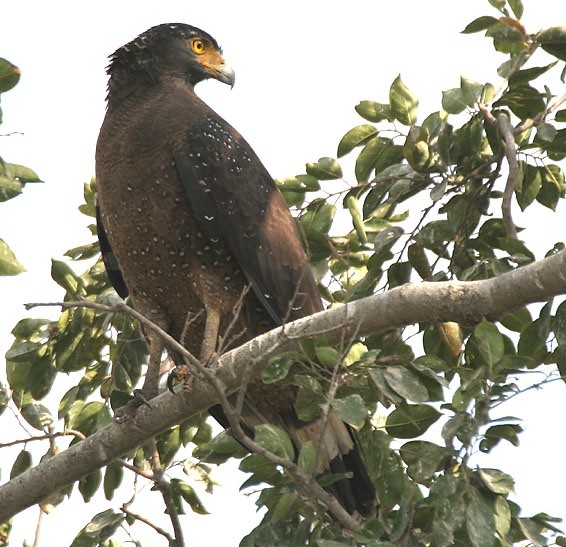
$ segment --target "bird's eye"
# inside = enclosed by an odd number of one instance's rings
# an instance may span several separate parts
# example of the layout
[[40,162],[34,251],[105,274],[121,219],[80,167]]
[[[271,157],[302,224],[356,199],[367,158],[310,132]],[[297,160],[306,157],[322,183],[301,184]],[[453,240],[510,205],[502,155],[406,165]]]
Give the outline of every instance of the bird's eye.
[[191,46],[194,52],[200,55],[204,53],[206,48],[205,42],[201,39],[197,38],[191,41]]

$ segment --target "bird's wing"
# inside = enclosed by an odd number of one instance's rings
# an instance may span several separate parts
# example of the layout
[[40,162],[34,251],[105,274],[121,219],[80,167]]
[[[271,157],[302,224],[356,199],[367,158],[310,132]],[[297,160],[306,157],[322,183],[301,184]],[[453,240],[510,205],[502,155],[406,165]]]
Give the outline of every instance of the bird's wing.
[[258,297],[277,325],[322,310],[322,303],[294,222],[282,195],[259,159],[245,140],[222,119],[209,116],[188,132],[183,146],[178,149],[174,156],[177,172],[195,215],[205,235],[214,242],[224,242],[236,259]]
[[101,254],[106,270],[109,279],[111,284],[121,298],[125,299],[129,296],[129,291],[127,287],[115,256],[113,252],[104,227],[102,221],[100,206],[96,202],[95,206],[96,212],[96,220],[97,232]]

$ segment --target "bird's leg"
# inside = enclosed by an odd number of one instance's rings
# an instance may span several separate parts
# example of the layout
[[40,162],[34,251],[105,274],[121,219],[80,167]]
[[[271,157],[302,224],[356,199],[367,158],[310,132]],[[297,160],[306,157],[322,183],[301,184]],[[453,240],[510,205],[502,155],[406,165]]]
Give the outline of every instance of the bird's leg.
[[149,337],[149,356],[148,367],[144,383],[141,390],[136,393],[142,396],[142,402],[147,403],[147,400],[155,397],[158,393],[159,375],[164,347],[164,342],[158,335],[152,334]]
[[[215,308],[207,307],[205,325],[199,358],[201,362],[206,365],[216,350],[221,316],[220,311]],[[183,390],[187,393],[191,393],[194,376],[191,374],[188,366],[177,364],[176,368],[172,371],[168,378],[167,385],[170,391],[174,392],[173,387],[175,381],[184,381]],[[195,317],[188,317],[185,326],[183,330],[182,343],[184,343],[185,334]]]
[[136,389],[133,393],[134,399],[124,406],[116,410],[116,416],[118,421],[122,422],[134,419],[137,408],[144,404],[151,407],[150,400],[157,396],[162,355],[165,347],[162,338],[154,333],[149,333],[146,338],[149,348],[149,355],[148,366],[144,383],[141,389]]
[[214,308],[206,308],[206,319],[203,339],[201,345],[200,360],[203,364],[207,363],[216,350],[218,339],[221,318],[219,309]]

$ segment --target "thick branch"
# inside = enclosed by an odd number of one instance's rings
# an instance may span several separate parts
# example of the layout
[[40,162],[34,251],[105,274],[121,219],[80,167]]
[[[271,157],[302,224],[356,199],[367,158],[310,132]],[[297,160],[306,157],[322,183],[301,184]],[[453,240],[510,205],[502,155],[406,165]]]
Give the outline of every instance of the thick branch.
[[[259,377],[264,366],[274,354],[297,349],[300,339],[324,332],[330,343],[337,343],[344,337],[357,333],[362,336],[394,327],[400,327],[420,322],[454,321],[468,324],[486,317],[494,319],[506,312],[531,303],[545,301],[554,296],[566,293],[566,252],[562,252],[541,261],[485,281],[410,284],[302,319],[286,325],[282,337],[282,328],[275,329],[220,357],[215,374],[225,387],[225,393],[230,394],[238,390],[246,364],[253,360],[252,380]],[[141,407],[136,416],[136,423],[113,423],[95,434],[52,457],[0,487],[0,523],[50,494],[106,465],[161,432],[219,402],[218,395],[208,382],[196,378],[191,395],[164,393],[151,401],[152,408]]]

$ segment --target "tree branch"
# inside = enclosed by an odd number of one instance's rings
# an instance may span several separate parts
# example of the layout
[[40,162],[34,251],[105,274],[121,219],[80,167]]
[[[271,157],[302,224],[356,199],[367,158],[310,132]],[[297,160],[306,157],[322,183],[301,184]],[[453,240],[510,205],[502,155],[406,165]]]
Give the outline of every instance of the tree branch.
[[[410,284],[313,315],[291,323],[282,328],[275,329],[227,353],[219,358],[215,373],[227,396],[238,390],[246,364],[254,360],[252,380],[259,377],[264,366],[275,354],[299,348],[299,340],[325,331],[329,343],[335,343],[359,330],[358,335],[364,336],[387,329],[423,322],[439,322],[454,321],[465,324],[477,322],[483,317],[496,319],[506,312],[531,303],[545,301],[554,296],[566,293],[566,252],[563,251],[543,260],[491,279],[471,282],[449,282]],[[106,465],[161,432],[197,413],[202,412],[219,402],[218,392],[207,382],[196,378],[191,395],[164,393],[151,400],[152,408],[144,406],[138,410],[135,423],[113,423],[82,441],[46,460],[0,487],[0,523],[50,494]],[[60,307],[70,303],[58,303]]]

